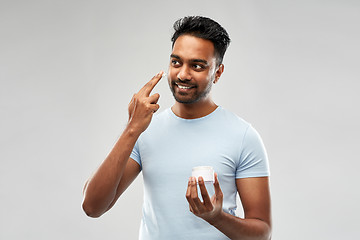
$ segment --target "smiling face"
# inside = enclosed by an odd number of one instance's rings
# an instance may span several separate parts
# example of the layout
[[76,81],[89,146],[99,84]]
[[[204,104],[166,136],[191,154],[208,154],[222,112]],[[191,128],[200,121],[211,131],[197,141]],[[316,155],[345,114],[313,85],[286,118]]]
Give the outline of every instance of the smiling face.
[[214,46],[211,41],[188,35],[182,35],[175,41],[170,59],[169,74],[168,79],[170,88],[176,101],[185,104],[190,104],[209,101],[209,94],[213,83],[217,81],[221,74],[223,69],[221,64],[218,68],[216,65],[216,59],[214,53]]

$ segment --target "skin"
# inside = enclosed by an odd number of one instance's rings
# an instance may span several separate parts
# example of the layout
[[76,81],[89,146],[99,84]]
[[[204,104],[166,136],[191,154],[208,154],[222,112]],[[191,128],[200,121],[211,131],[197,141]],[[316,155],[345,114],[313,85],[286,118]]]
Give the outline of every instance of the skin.
[[[140,166],[135,161],[131,160],[130,155],[136,141],[140,135],[150,124],[153,115],[159,108],[158,101],[160,94],[150,94],[153,89],[160,80],[163,73],[161,72],[155,76],[137,93],[133,97],[128,107],[129,121],[124,131],[109,154],[94,174],[85,184],[84,191],[83,209],[90,217],[98,217],[110,209],[121,195],[141,171]],[[216,173],[214,187],[215,193],[211,198],[207,193],[203,179],[199,177],[199,186],[203,201],[199,200],[196,179],[190,177],[185,195],[189,205],[189,209],[192,213],[208,222],[226,235],[231,239],[252,239],[263,240],[271,238],[271,210],[269,184],[269,177],[236,179],[236,185],[244,210],[245,218],[239,218],[224,212],[222,208],[223,196]],[[217,82],[224,70],[223,64],[217,65],[212,42],[189,35],[182,35],[175,42],[170,58],[168,83],[176,101],[172,108],[173,113],[182,118],[191,119],[202,117],[208,115],[218,107],[211,98],[210,92],[213,84]]]

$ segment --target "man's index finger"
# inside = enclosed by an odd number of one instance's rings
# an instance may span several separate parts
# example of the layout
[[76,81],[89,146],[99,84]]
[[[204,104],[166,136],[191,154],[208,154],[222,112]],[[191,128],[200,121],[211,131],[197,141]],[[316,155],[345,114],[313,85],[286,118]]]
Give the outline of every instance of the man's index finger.
[[165,72],[161,71],[156,75],[147,83],[145,85],[143,88],[143,90],[147,97],[148,96],[149,96],[151,92],[160,80],[161,80],[162,76],[164,73]]

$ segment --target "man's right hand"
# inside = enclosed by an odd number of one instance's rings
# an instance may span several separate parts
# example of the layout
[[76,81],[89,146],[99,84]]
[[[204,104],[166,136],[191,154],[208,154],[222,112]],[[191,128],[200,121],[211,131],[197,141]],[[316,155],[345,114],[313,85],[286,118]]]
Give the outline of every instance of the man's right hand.
[[129,118],[128,125],[131,129],[140,134],[141,133],[146,130],[150,123],[153,115],[160,107],[157,103],[159,99],[160,95],[156,93],[150,96],[150,94],[153,89],[162,77],[164,71],[161,71],[156,75],[147,83],[142,87],[138,93],[134,94],[128,107]]

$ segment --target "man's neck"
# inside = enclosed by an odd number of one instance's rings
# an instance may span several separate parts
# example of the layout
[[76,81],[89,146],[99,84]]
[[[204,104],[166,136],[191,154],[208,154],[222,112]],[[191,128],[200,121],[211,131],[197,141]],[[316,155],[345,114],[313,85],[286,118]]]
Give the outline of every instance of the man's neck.
[[208,99],[208,101],[192,103],[193,104],[187,104],[176,102],[175,103],[171,108],[174,114],[181,118],[188,119],[194,119],[203,117],[213,112],[217,107],[217,105],[210,99]]

